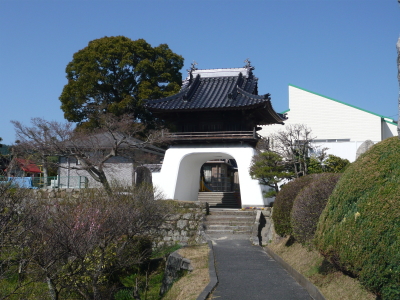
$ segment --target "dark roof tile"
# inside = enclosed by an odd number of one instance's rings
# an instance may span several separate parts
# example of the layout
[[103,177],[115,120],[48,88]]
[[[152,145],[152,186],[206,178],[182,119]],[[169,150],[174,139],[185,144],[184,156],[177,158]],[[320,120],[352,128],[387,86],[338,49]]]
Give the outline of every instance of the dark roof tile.
[[154,112],[181,111],[206,110],[237,109],[250,109],[258,107],[268,108],[269,113],[280,123],[285,119],[273,110],[270,101],[270,94],[258,95],[258,90],[257,85],[258,79],[252,73],[252,69],[240,68],[235,69],[196,70],[184,81],[180,92],[172,96],[157,100],[150,100],[145,103],[149,110]]

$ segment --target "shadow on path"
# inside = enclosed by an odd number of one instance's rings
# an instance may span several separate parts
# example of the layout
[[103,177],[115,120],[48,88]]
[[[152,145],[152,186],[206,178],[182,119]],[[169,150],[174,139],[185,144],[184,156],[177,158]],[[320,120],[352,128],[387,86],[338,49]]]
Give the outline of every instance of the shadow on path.
[[259,246],[252,245],[247,236],[243,236],[241,240],[237,235],[234,240],[227,237],[213,238],[213,245],[217,274],[219,283],[213,293],[211,299],[226,300],[285,300],[307,300],[312,299],[306,290],[302,287],[274,260]]

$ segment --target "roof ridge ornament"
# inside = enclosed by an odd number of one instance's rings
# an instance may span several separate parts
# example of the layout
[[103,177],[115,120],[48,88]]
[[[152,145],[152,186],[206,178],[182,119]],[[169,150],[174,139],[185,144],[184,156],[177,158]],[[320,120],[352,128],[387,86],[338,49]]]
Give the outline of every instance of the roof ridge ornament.
[[197,70],[199,69],[195,66],[198,64],[196,61],[193,61],[191,64],[191,65],[190,69],[187,69],[188,74],[189,78],[189,86],[192,83],[193,79],[193,71]]
[[192,72],[196,70],[197,70],[199,69],[195,66],[199,64],[195,61],[194,60],[191,64],[191,65],[190,69],[185,70],[188,72],[188,75],[192,75]]
[[251,61],[249,59],[248,57],[244,62],[247,64],[243,67],[250,70],[248,71],[251,71],[255,69],[255,67],[251,65]]

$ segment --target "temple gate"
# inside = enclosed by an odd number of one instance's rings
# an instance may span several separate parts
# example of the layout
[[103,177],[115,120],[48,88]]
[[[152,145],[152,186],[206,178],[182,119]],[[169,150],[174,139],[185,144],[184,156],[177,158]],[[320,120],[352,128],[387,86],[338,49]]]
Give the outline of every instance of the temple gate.
[[160,174],[153,174],[153,183],[161,189],[167,198],[185,201],[197,201],[201,183],[205,184],[204,175],[200,171],[203,164],[209,161],[216,162],[230,160],[236,162],[240,184],[240,202],[237,206],[256,206],[260,207],[268,205],[262,195],[262,188],[257,181],[251,178],[248,171],[255,151],[255,147],[260,137],[256,132],[262,128],[257,125],[282,124],[285,119],[283,115],[276,113],[272,107],[269,94],[258,95],[258,79],[253,74],[253,68],[248,61],[246,66],[242,68],[199,70],[192,66],[188,78],[184,81],[180,92],[172,96],[163,99],[147,101],[146,106],[156,117],[164,120],[171,131],[169,135],[171,146],[166,152]]

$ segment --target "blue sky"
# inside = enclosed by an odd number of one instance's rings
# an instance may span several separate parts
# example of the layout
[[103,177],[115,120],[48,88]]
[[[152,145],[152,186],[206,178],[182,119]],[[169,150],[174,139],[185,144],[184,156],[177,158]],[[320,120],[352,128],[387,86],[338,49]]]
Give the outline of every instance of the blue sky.
[[165,0],[112,0],[32,0],[28,1],[12,0],[0,0],[0,135],[8,145],[15,141],[14,129],[9,120],[18,120],[28,124],[32,117],[41,117],[51,120],[64,120],[58,99],[66,82],[65,68],[75,52],[85,47],[91,40],[107,36],[123,35],[133,39],[143,38],[154,46],[167,42],[172,50],[185,58],[185,65],[182,71],[183,78],[191,63],[196,60],[198,69],[243,67],[247,57],[255,67],[254,73],[259,79],[259,94],[271,93],[273,106],[278,112],[288,109],[288,85],[291,84],[398,120],[397,102],[399,91],[396,62],[397,55],[395,46],[400,33],[400,8],[396,0],[212,0],[183,1]]

